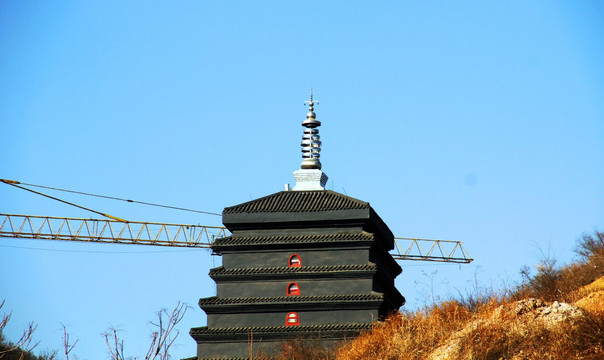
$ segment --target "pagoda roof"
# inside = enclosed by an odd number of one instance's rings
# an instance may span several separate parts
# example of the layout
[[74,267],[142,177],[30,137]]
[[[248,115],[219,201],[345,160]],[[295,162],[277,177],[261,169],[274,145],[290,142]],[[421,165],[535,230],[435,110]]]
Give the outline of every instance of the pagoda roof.
[[334,295],[291,296],[267,297],[251,297],[229,298],[213,297],[203,298],[199,300],[199,306],[212,305],[235,305],[259,304],[278,303],[295,303],[318,302],[324,303],[329,302],[337,302],[342,303],[346,302],[369,301],[379,301],[383,300],[383,294],[374,292],[367,294]]
[[334,324],[312,325],[290,326],[267,326],[245,327],[231,327],[215,328],[201,327],[193,328],[189,331],[192,336],[204,334],[214,334],[219,335],[237,333],[243,333],[247,335],[249,331],[253,331],[255,334],[271,332],[276,332],[280,333],[287,332],[291,333],[295,332],[314,331],[346,330],[353,329],[358,330],[371,329],[374,324],[368,323],[354,323],[352,324]]
[[383,303],[384,299],[384,294],[374,292],[367,294],[333,295],[297,296],[257,297],[223,298],[217,296],[199,299],[199,305],[207,314],[226,313],[271,312],[295,309],[296,311],[303,310],[317,310],[317,305],[322,310],[363,309],[376,307]]
[[[321,335],[321,337],[340,337],[344,338],[357,335],[362,332],[370,330],[374,327],[372,323],[352,323],[350,324],[334,324],[312,325],[288,326],[265,326],[243,327],[225,327],[219,328],[199,327],[190,329],[190,335],[196,340],[218,340],[227,341],[238,340],[247,341],[249,334],[253,333],[255,337],[266,340],[271,338],[276,339],[297,337],[311,335]],[[250,358],[241,358],[245,360]]]
[[210,275],[212,278],[223,277],[253,276],[268,276],[280,274],[287,276],[293,276],[297,278],[306,275],[315,275],[332,276],[340,274],[348,274],[352,276],[357,276],[361,273],[367,273],[372,274],[377,270],[377,266],[373,263],[369,263],[364,265],[345,265],[323,266],[288,267],[275,267],[253,268],[237,268],[227,269],[222,266],[210,270]]
[[388,244],[387,248],[392,249],[394,236],[383,221],[371,207],[369,203],[329,190],[316,190],[311,191],[283,191],[223,209],[223,224],[233,233],[242,230],[251,231],[273,229],[285,229],[340,228],[361,227],[366,231],[373,233],[379,232]]
[[319,190],[317,191],[283,191],[244,203],[230,207],[226,207],[223,211],[223,215],[241,213],[246,213],[303,212],[329,211],[340,210],[363,209],[370,209],[369,203],[329,190]]
[[[221,249],[243,247],[248,250],[257,247],[271,246],[273,249],[277,244],[280,247],[289,247],[293,246],[298,247],[302,246],[321,245],[322,248],[324,244],[351,243],[371,244],[375,238],[373,234],[365,232],[357,233],[338,233],[316,234],[294,235],[269,235],[269,236],[258,234],[255,236],[248,236],[234,235],[222,238],[216,239],[211,248],[216,252],[220,252]],[[384,247],[388,248],[388,244]]]

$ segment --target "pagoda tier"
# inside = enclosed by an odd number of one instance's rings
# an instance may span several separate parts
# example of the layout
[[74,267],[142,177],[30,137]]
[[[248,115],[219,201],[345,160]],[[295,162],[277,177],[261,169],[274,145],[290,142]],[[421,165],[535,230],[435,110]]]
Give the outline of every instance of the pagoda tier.
[[[282,326],[242,327],[220,328],[199,327],[191,329],[190,334],[199,344],[203,343],[208,348],[212,348],[220,357],[208,355],[195,358],[201,360],[219,359],[226,360],[250,360],[250,343],[253,344],[252,352],[254,357],[267,354],[263,349],[276,349],[280,352],[289,339],[309,339],[319,342],[323,341],[327,347],[334,342],[350,340],[360,333],[372,329],[372,323],[356,323],[353,324],[317,325]],[[257,345],[262,340],[262,348]],[[244,357],[240,354],[249,354]]]

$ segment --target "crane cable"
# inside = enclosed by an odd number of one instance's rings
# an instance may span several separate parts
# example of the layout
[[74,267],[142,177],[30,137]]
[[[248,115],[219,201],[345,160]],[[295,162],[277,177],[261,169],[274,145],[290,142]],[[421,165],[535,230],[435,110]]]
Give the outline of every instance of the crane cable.
[[217,216],[221,216],[221,214],[203,211],[184,208],[165,205],[151,203],[127,199],[95,194],[76,191],[33,184],[23,183],[14,180],[0,179],[0,181],[6,184],[11,185],[24,190],[68,204],[109,218],[115,220],[123,222],[128,222],[128,221],[100,212],[75,204],[54,197],[18,185],[23,185],[36,187],[84,195],[103,198],[107,199],[123,201],[127,202],[172,209],[193,212]]
[[191,209],[172,206],[158,204],[140,201],[109,196],[89,193],[77,191],[58,188],[40,185],[24,183],[12,180],[0,179],[0,181],[7,183],[13,183],[42,188],[59,191],[78,194],[108,199],[140,204],[144,205],[153,206],[172,209],[193,212],[205,214],[218,216],[222,216],[221,214],[217,213]]
[[94,210],[69,202],[43,193],[39,192],[17,185],[19,182],[14,181],[10,180],[0,179],[2,182],[15,187],[34,193],[60,202],[92,212],[114,220],[122,222],[129,222],[126,220],[122,219]]

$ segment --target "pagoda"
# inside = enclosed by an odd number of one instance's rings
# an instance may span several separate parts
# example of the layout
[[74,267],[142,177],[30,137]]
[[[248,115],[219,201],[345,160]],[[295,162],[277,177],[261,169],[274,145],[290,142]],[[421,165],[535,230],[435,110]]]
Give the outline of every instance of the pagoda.
[[320,162],[321,143],[318,128],[322,123],[316,119],[312,91],[307,116],[303,122],[302,153],[303,160],[300,169],[293,173],[296,183],[293,188],[224,209],[222,215],[223,224],[233,235],[215,240],[212,252],[222,257],[222,266],[210,270],[210,277],[216,282],[217,296],[199,299],[199,305],[207,315],[207,326],[190,329],[190,333],[197,343],[197,359],[248,359],[252,356],[268,356],[280,354],[292,339],[311,339],[327,346],[353,338],[401,306],[405,299],[394,286],[394,278],[403,271],[388,252],[394,248],[394,235],[368,203],[333,191],[325,190],[327,179]]

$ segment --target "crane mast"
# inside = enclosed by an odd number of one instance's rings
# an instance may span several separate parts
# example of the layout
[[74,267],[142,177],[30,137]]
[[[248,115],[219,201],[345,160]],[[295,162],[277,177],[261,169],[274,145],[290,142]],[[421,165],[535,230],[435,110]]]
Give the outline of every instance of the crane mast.
[[[134,221],[124,222],[106,219],[93,219],[58,217],[6,214],[0,214],[0,237],[10,238],[56,240],[101,243],[162,246],[196,248],[211,248],[215,239],[230,235],[226,227],[184,224],[173,224],[150,222],[138,222]],[[459,263],[469,263],[473,260],[466,251],[461,241],[422,239],[395,237],[395,248],[392,255],[395,260],[414,260]]]

